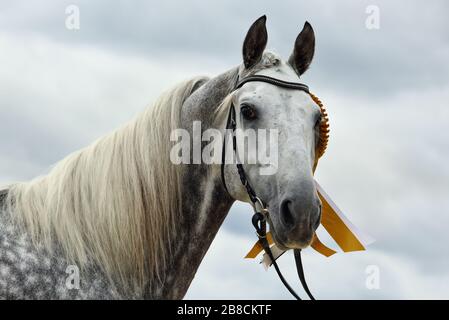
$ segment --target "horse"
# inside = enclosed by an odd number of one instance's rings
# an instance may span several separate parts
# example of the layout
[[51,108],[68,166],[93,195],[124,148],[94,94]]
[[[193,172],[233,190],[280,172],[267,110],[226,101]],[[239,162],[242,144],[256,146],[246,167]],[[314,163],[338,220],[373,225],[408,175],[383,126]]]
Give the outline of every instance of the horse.
[[[236,89],[238,79],[258,75],[294,82],[308,69],[314,56],[315,36],[312,27],[307,21],[295,40],[289,60],[284,60],[276,53],[266,50],[267,39],[266,17],[262,16],[251,25],[243,41],[242,63],[215,77],[196,77],[179,84],[162,94],[157,100],[134,119],[88,146],[69,155],[54,166],[48,174],[29,181],[10,184],[0,194],[0,299],[183,299],[201,262],[235,200],[251,203],[246,188],[242,185],[237,167],[231,164],[175,163],[169,159],[173,143],[170,137],[173,130],[182,129],[192,134],[194,121],[201,121],[202,129],[226,129],[226,115],[231,107],[235,108],[237,128],[275,128],[279,132],[278,147],[279,159],[276,173],[263,175],[258,172],[264,165],[260,163],[243,164],[247,179],[271,212],[268,221],[276,246],[285,249],[300,249],[310,245],[321,218],[321,205],[313,178],[313,173],[319,140],[320,108],[310,95],[300,90],[290,90],[265,82],[251,81]],[[223,152],[230,153],[229,146]]]

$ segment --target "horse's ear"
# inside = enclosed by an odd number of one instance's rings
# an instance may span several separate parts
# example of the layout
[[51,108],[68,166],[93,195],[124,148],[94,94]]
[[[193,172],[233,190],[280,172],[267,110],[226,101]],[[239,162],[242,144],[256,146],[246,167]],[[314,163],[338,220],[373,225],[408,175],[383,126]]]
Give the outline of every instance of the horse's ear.
[[264,15],[254,22],[249,29],[244,41],[243,48],[243,59],[245,68],[250,68],[260,61],[267,43],[268,37],[266,27],[266,16]]
[[315,47],[315,37],[313,29],[309,22],[305,22],[303,29],[299,34],[296,39],[293,51],[288,61],[289,63],[298,74],[301,75],[307,70],[311,63],[314,55]]

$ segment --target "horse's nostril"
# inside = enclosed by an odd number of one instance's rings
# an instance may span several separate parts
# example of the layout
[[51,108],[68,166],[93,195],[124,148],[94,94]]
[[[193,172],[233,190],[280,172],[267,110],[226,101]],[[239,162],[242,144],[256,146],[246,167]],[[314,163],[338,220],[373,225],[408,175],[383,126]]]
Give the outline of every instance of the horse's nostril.
[[291,211],[292,202],[289,200],[283,200],[281,204],[281,211],[280,209],[281,216],[281,220],[284,225],[289,228],[294,227],[295,223],[295,221],[292,210]]

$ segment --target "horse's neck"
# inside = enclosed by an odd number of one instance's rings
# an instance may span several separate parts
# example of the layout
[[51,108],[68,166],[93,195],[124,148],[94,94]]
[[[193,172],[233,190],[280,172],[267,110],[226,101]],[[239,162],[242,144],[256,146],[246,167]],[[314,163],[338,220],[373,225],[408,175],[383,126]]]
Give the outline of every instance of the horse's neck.
[[[151,293],[152,298],[156,297],[172,299],[178,299],[184,296],[198,268],[234,201],[226,192],[222,183],[219,168],[201,164],[199,165],[186,165],[183,177],[183,216],[179,221],[179,230],[176,240],[172,264],[166,275],[163,288]],[[212,117],[213,111],[230,92],[233,88],[238,70],[234,69],[207,82],[187,99],[183,106],[182,124],[192,135],[192,120],[202,120],[202,130],[205,130],[212,125]]]
[[175,245],[174,260],[171,268],[168,272],[166,280],[164,284],[164,289],[161,293],[163,298],[174,299],[178,299],[184,296],[203,258],[206,253],[225,218],[233,202],[229,196],[222,194],[222,189],[221,182],[209,177],[197,182],[191,187],[197,190],[184,199],[183,212],[184,218],[180,228],[179,236]]

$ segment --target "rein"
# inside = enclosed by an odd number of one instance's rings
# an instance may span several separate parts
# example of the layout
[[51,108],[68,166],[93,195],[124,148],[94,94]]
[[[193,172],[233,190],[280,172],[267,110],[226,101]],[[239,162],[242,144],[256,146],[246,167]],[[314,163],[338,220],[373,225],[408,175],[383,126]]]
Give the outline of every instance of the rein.
[[[236,136],[235,132],[236,128],[236,113],[234,104],[231,104],[227,120],[226,129],[232,130],[232,139],[233,151],[236,157],[236,165],[240,179],[253,205],[254,213],[252,219],[252,223],[256,231],[259,241],[267,255],[268,255],[277,273],[279,278],[286,288],[297,300],[302,300],[286,281],[281,272],[267,240],[266,223],[269,213],[267,207],[264,203],[257,195],[248,180],[243,167],[238,158]],[[261,75],[252,75],[237,81],[234,90],[241,88],[245,83],[252,82],[263,82],[284,88],[303,91],[309,94],[313,100],[321,108],[322,120],[320,126],[320,141],[316,151],[317,156],[315,161],[314,168],[315,170],[318,159],[325,151],[327,144],[329,130],[327,114],[320,100],[315,96],[309,92],[309,88],[306,84],[285,81],[267,76]],[[305,278],[301,257],[301,249],[294,249],[294,255],[298,276],[305,291],[311,300],[315,300],[308,287]],[[225,190],[229,193],[225,181],[224,168],[226,156],[226,134],[223,145],[221,171],[221,177]]]

